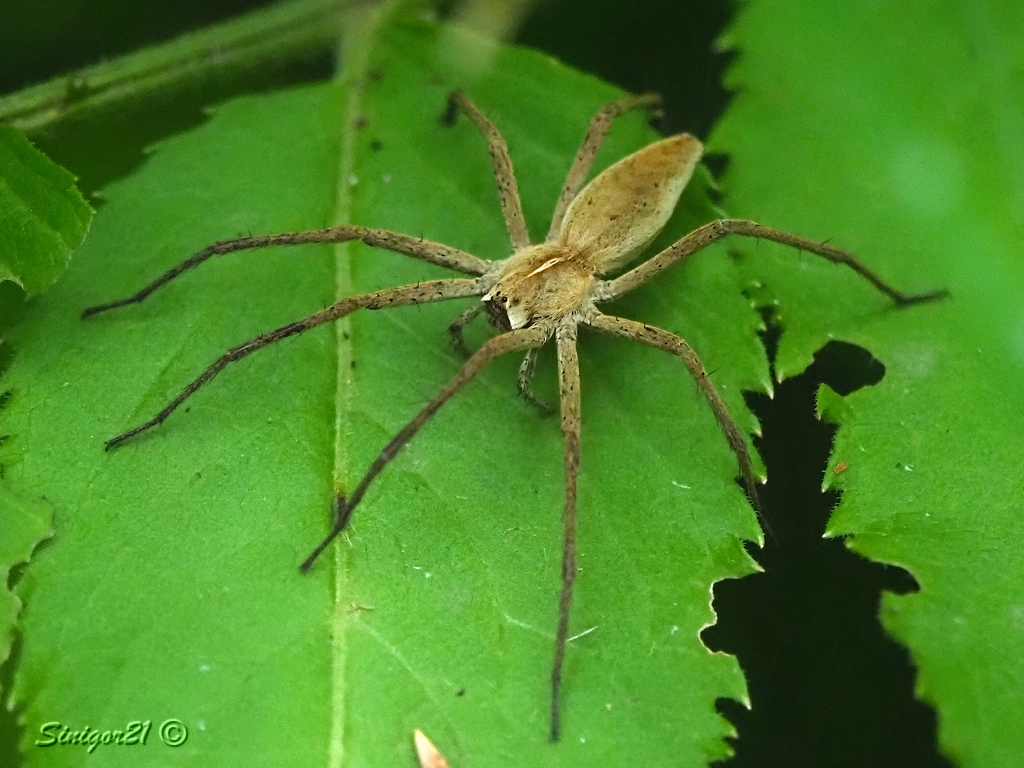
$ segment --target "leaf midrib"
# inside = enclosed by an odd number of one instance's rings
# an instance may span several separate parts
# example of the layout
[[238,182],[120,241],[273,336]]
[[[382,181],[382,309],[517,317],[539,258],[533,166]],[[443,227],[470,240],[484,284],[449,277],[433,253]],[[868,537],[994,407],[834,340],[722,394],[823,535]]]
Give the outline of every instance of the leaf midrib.
[[[356,122],[360,111],[369,58],[375,44],[378,30],[390,19],[401,4],[401,0],[387,0],[381,4],[356,11],[347,24],[338,65],[338,84],[344,91],[337,186],[337,199],[334,218],[335,225],[352,223],[353,203],[353,187],[348,180],[356,174]],[[346,695],[347,632],[353,619],[348,607],[348,563],[347,550],[339,537],[333,547],[335,571],[334,608],[331,625],[332,682],[331,687],[331,725],[328,749],[328,765],[332,768],[343,768],[345,755],[344,726]],[[335,494],[346,488],[350,457],[346,440],[351,433],[350,419],[356,392],[350,362],[353,358],[351,320],[347,316],[334,323],[337,357],[335,403],[333,484]],[[353,294],[353,284],[350,256],[355,243],[337,244],[334,249],[335,263],[336,301]]]

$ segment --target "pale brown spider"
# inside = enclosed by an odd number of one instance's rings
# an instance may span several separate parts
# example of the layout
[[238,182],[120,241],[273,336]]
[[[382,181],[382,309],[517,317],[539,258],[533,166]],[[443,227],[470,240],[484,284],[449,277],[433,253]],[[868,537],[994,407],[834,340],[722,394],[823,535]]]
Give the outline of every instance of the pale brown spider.
[[436,412],[495,358],[511,352],[527,352],[519,376],[519,390],[526,399],[543,407],[529,388],[537,349],[555,337],[559,370],[561,426],[565,439],[564,468],[564,535],[561,597],[551,680],[551,739],[560,738],[559,692],[575,575],[577,480],[580,458],[580,388],[576,340],[579,325],[662,349],[680,358],[711,407],[735,455],[750,501],[758,512],[757,482],[743,435],[734,422],[694,350],[681,338],[660,328],[599,312],[598,306],[623,296],[683,259],[730,234],[776,241],[852,268],[900,306],[940,298],[944,290],[910,296],[892,288],[844,250],[739,219],[722,219],[705,224],[638,266],[612,279],[603,277],[624,267],[649,245],[669,219],[703,152],[702,143],[687,133],[660,140],[619,161],[583,186],[612,119],[630,109],[657,105],[658,95],[629,96],[604,106],[592,120],[562,188],[545,243],[530,244],[509,152],[496,126],[459,90],[450,96],[447,118],[451,122],[460,108],[486,137],[514,255],[500,261],[487,261],[452,247],[390,231],[347,225],[312,231],[241,238],[215,243],[169,271],[131,297],[84,310],[83,317],[138,302],[179,275],[215,255],[268,246],[357,241],[414,257],[473,277],[427,281],[345,298],[317,313],[236,346],[219,358],[151,420],[108,441],[107,451],[157,425],[226,366],[264,347],[350,314],[359,308],[378,309],[468,297],[481,297],[481,304],[459,316],[450,327],[454,342],[462,348],[461,331],[483,308],[500,332],[471,354],[453,379],[385,446],[350,496],[336,497],[332,531],[300,566],[304,573],[345,526],[372,481]]

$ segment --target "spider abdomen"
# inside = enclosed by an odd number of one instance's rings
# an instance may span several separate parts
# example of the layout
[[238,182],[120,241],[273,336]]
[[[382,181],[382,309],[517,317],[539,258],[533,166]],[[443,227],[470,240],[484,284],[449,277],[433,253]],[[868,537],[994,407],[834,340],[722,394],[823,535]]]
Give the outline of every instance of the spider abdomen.
[[598,175],[580,191],[568,208],[556,241],[587,254],[594,273],[603,275],[630,262],[651,243],[668,221],[703,152],[703,144],[690,134],[678,134],[647,146],[617,162]]

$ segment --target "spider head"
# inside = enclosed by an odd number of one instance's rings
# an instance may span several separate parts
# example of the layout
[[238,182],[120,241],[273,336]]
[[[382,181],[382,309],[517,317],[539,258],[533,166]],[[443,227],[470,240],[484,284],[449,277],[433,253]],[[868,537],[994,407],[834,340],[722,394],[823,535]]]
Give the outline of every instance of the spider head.
[[517,314],[514,308],[509,307],[509,297],[502,293],[497,287],[483,297],[484,307],[489,321],[496,329],[502,332],[510,331],[515,327],[522,327],[523,323],[518,326],[513,326],[513,322],[509,314],[509,309],[513,309],[513,315]]
[[539,320],[557,318],[578,308],[588,293],[593,281],[593,275],[583,268],[575,254],[563,245],[548,243],[527,248],[514,255],[508,262],[497,282],[482,299],[492,324],[504,331],[526,327]]

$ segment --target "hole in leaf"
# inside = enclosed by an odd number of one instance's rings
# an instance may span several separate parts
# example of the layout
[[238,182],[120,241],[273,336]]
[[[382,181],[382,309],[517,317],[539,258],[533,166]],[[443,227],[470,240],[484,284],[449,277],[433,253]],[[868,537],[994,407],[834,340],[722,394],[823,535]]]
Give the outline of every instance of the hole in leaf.
[[[819,491],[837,427],[815,418],[815,395],[821,382],[843,395],[880,382],[885,367],[867,351],[850,343],[832,342],[819,351],[808,371],[777,386],[775,399],[748,393],[748,403],[762,423],[763,437],[756,441],[770,478],[761,495],[765,516],[774,531],[763,550],[749,549],[766,573],[716,584],[714,605],[719,622],[701,635],[709,648],[736,654],[746,676],[752,704],[750,712],[734,700],[719,700],[719,710],[737,727],[736,754],[722,768],[821,766],[896,766],[949,767],[949,763],[936,751],[936,718],[933,709],[913,697],[915,673],[907,651],[884,632],[878,619],[881,590],[903,594],[918,590],[914,578],[903,569],[872,562],[849,551],[841,539],[821,539],[827,521],[839,498],[839,493]],[[772,361],[779,338],[779,329],[770,324],[764,340]]]

